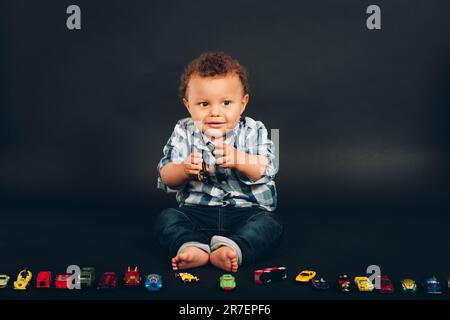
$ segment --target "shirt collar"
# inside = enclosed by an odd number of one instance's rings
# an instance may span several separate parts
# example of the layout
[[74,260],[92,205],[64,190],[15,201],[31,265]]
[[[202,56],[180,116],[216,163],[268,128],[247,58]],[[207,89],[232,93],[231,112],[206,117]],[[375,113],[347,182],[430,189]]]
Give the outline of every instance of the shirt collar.
[[[208,142],[212,142],[211,141],[205,134],[201,133],[199,129],[194,125],[194,133],[193,131],[194,144],[197,148],[202,150],[211,151],[207,146]],[[225,143],[230,145],[233,146],[236,138],[237,137],[241,119],[240,119],[234,128],[227,135],[226,140],[225,138]]]

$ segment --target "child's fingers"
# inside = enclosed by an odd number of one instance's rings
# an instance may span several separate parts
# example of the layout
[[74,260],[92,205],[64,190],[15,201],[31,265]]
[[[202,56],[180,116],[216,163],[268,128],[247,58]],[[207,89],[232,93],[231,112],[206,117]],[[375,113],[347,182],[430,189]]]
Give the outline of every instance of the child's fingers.
[[228,157],[219,157],[217,158],[216,159],[216,164],[218,165],[222,165],[228,162]]
[[201,153],[195,152],[193,152],[185,159],[184,164],[186,165],[194,163],[195,164],[201,164],[202,160],[202,156]]
[[213,143],[215,147],[215,150],[220,149],[224,149],[225,145],[223,140],[215,140]]
[[202,160],[203,162],[202,155],[202,154],[197,152],[193,152],[191,155],[190,162],[194,164],[201,164]]
[[191,154],[191,158],[202,158],[202,154],[198,152],[192,152]]
[[186,170],[193,171],[199,171],[201,169],[201,165],[195,164],[187,164],[185,168]]
[[201,166],[200,165],[192,164],[186,164],[184,170],[187,175],[197,175],[201,168]]
[[191,164],[195,164],[197,165],[202,163],[203,161],[203,159],[201,158],[197,158],[191,157]]
[[186,172],[185,170],[186,174],[191,175],[197,175],[199,171],[197,170],[186,170]]
[[226,149],[215,149],[213,152],[214,156],[217,157],[223,157],[226,153]]
[[233,161],[231,156],[225,156],[223,157],[218,158],[220,159],[216,159],[216,163],[219,167],[223,168],[227,168],[232,166]]
[[224,153],[222,156],[216,157],[216,162],[218,165],[227,163],[230,164],[235,162],[235,154],[233,153]]

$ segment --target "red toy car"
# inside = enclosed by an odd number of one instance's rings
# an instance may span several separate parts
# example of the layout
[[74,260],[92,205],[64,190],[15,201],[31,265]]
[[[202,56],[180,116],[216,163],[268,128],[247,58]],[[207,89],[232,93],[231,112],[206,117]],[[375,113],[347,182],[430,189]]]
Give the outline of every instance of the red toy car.
[[112,289],[117,287],[117,276],[115,272],[105,272],[102,276],[98,284],[97,290],[98,289]]
[[387,275],[381,275],[380,280],[380,287],[379,292],[382,293],[394,293],[394,287],[392,283]]
[[133,269],[132,270],[129,266],[125,274],[124,280],[124,284],[128,286],[139,286],[141,282],[141,279],[139,271],[137,267],[136,267]]
[[70,274],[60,274],[62,275],[57,275],[55,279],[55,287],[61,289],[67,289],[69,288],[69,284],[68,282],[70,279],[72,275]]
[[36,288],[50,288],[52,280],[52,276],[51,272],[47,271],[42,271],[38,273],[36,281]]
[[274,267],[270,268],[266,268],[259,270],[254,271],[254,280],[255,284],[259,284],[268,283],[272,281],[273,280],[282,280],[287,278],[287,271],[286,267]]

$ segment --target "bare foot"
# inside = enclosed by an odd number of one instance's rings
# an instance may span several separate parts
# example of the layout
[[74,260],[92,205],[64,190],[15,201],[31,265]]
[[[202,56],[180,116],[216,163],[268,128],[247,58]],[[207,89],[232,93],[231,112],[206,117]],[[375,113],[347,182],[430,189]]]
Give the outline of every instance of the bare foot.
[[210,257],[211,264],[221,269],[226,271],[237,272],[238,268],[238,260],[235,251],[230,248],[226,246],[222,246],[211,253],[209,259]]
[[198,267],[207,264],[209,260],[209,254],[201,249],[196,247],[191,246],[187,246],[176,256],[172,260],[172,266],[173,270],[185,269]]

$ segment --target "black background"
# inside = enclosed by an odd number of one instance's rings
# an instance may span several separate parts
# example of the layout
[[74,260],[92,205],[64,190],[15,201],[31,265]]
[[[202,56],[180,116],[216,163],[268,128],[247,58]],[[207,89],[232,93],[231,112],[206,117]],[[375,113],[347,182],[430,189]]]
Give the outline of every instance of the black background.
[[[165,207],[176,206],[174,195],[156,189],[156,165],[177,120],[189,115],[176,95],[183,66],[204,51],[225,51],[238,59],[250,72],[251,97],[245,115],[264,122],[268,129],[279,129],[278,211],[286,225],[283,246],[257,265],[242,268],[237,276],[242,285],[231,298],[272,299],[345,298],[334,291],[318,293],[294,285],[292,279],[302,267],[312,267],[332,281],[338,273],[364,274],[368,265],[377,264],[397,283],[404,275],[419,278],[425,274],[436,274],[445,282],[450,273],[448,229],[449,162],[448,121],[450,61],[449,1],[314,1],[177,1],[1,1],[0,211],[2,217],[0,239],[0,272],[16,276],[23,266],[62,274],[68,264],[93,265],[99,271],[124,271],[127,265],[139,265],[144,273],[159,272],[167,279],[165,291],[151,297],[170,299],[198,298],[205,299],[230,297],[217,289],[219,271],[207,266],[196,271],[205,280],[194,289],[181,287],[171,276],[169,257],[158,249],[150,233],[154,216]],[[145,290],[134,291],[119,289],[112,293],[47,291],[20,293],[7,289],[0,291],[0,298],[149,298]],[[290,281],[267,288],[257,288],[251,283],[254,268],[284,264],[290,271]],[[82,30],[71,31],[66,28],[66,8],[73,3],[82,7]],[[373,3],[381,7],[382,31],[366,29],[366,8]],[[351,298],[381,297],[354,293]],[[397,293],[394,298],[408,298]]]

